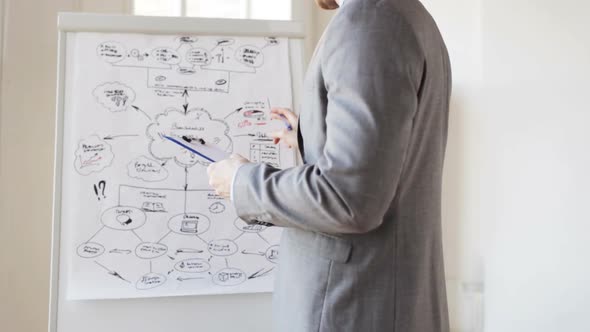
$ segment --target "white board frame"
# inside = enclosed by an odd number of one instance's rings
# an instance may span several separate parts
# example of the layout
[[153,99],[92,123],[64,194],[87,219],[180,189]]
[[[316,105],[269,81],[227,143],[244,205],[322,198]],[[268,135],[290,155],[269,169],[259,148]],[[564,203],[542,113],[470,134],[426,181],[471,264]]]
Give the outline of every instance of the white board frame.
[[[174,17],[159,17],[91,14],[81,13],[58,13],[58,56],[57,77],[56,122],[54,160],[53,219],[52,232],[49,317],[48,332],[80,332],[59,330],[59,304],[64,298],[59,289],[60,267],[61,211],[63,143],[65,96],[66,58],[67,32],[73,32],[132,33],[155,34],[225,35],[238,36],[272,36],[289,38],[289,50],[293,91],[293,103],[294,111],[298,113],[301,94],[301,86],[305,69],[305,48],[304,44],[305,32],[303,23],[296,21],[279,21]],[[150,299],[136,300],[135,305],[141,301],[150,301]]]

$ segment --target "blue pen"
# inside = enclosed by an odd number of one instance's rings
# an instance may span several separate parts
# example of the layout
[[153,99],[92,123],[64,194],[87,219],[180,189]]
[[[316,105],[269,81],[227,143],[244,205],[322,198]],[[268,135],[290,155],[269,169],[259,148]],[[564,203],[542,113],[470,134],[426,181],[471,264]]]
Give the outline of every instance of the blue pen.
[[178,145],[179,145],[188,150],[211,162],[216,162],[216,161],[206,156],[187,145],[173,138],[166,135],[161,135],[165,138],[173,142]]
[[293,129],[286,116],[282,114],[279,115],[283,118],[288,131],[292,131]]

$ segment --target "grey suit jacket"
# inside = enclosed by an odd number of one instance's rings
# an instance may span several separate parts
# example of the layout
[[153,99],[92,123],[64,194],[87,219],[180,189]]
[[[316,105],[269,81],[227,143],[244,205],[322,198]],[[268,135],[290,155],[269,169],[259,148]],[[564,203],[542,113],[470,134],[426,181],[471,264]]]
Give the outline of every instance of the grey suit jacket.
[[410,332],[449,331],[441,235],[441,179],[446,140],[451,77],[449,61],[445,45],[433,20],[418,0],[347,0],[335,15],[317,48],[306,75],[298,132],[304,165],[282,170],[263,164],[247,164],[238,170],[233,187],[235,208],[239,216],[248,222],[263,221],[284,227],[274,298],[276,332],[324,331],[345,332],[387,331]]

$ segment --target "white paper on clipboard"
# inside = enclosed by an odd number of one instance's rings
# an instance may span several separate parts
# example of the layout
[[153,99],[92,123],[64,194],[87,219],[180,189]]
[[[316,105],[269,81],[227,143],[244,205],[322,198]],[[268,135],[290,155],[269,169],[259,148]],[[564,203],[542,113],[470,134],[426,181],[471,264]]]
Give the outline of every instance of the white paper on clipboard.
[[199,152],[199,153],[208,157],[216,162],[225,159],[229,158],[230,154],[222,150],[207,143],[205,144],[195,143],[187,143],[189,146]]

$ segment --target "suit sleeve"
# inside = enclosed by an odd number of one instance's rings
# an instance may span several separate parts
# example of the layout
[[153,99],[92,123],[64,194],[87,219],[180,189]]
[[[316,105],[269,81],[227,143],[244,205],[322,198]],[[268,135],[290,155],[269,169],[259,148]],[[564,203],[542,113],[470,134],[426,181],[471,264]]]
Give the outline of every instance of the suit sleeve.
[[[331,234],[362,233],[369,232],[380,225],[396,193],[412,129],[413,118],[416,113],[424,60],[411,31],[400,19],[392,18],[385,26],[378,21],[357,25],[353,16],[337,15],[326,34],[324,47],[320,52],[322,73],[327,94],[326,141],[322,155],[315,163],[282,170],[263,164],[248,164],[241,167],[236,174],[234,186],[234,204],[239,217],[248,222],[269,222],[278,226],[291,227]],[[351,27],[341,31],[334,30],[341,26]],[[309,113],[315,110],[302,110]]]

